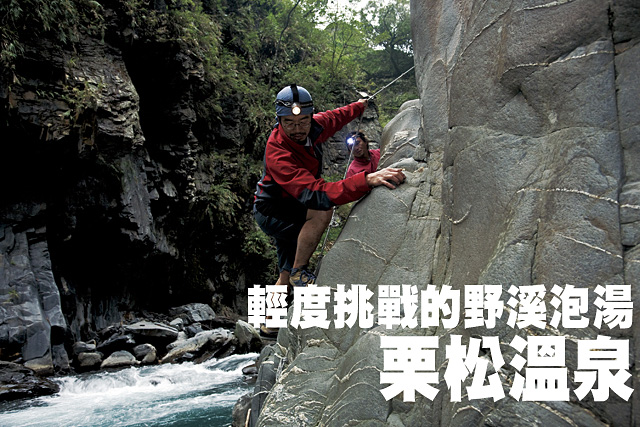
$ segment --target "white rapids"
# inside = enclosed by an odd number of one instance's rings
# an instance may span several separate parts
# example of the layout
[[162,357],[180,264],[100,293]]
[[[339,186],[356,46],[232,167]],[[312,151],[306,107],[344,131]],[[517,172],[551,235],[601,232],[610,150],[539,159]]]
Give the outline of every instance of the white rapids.
[[113,372],[102,372],[65,377],[56,380],[61,386],[59,394],[27,401],[3,403],[0,407],[0,426],[8,427],[27,426],[92,426],[227,426],[231,424],[231,411],[238,398],[250,391],[254,387],[243,382],[242,368],[250,364],[257,357],[256,353],[241,355],[234,355],[224,359],[209,361],[201,364],[185,363],[135,367]]

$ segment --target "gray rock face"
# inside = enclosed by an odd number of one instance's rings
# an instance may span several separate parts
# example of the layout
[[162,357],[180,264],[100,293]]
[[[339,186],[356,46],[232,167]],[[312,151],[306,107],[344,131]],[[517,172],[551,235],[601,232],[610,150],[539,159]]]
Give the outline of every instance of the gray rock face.
[[[639,138],[632,133],[638,126],[636,81],[639,68],[637,41],[640,25],[627,19],[628,13],[638,15],[639,5],[624,1],[611,5],[595,1],[538,5],[497,3],[488,9],[454,3],[412,6],[419,82],[422,104],[425,151],[444,154],[443,208],[444,216],[442,237],[441,276],[434,277],[434,282],[460,287],[467,284],[501,284],[505,292],[510,285],[546,284],[548,292],[554,284],[569,284],[590,290],[589,328],[582,329],[546,328],[549,334],[571,335],[575,339],[592,339],[599,334],[615,336],[620,339],[634,338],[632,329],[594,328],[594,288],[598,285],[626,284],[637,290],[637,276],[628,274],[637,265],[637,249],[625,223],[635,223],[624,214],[636,210],[625,201],[638,181],[638,162],[631,162]],[[507,413],[519,413],[523,419],[551,421],[562,415],[582,425],[631,425],[637,422],[637,393],[633,405],[616,397],[597,403],[584,399],[581,405],[534,406],[508,400],[498,409],[481,408],[477,400],[469,402],[490,420],[499,420]],[[436,422],[456,422],[456,411],[464,404],[449,404],[449,414],[432,409]],[[566,362],[570,372],[576,369],[575,348],[567,351]],[[498,334],[501,342],[509,342],[515,331],[502,326]],[[550,297],[547,293],[548,321],[551,315]],[[537,328],[527,328],[526,333],[537,334]],[[570,29],[560,23],[571,20]],[[445,391],[443,401],[451,400]]]
[[178,307],[170,309],[170,314],[174,316],[183,315],[189,324],[201,322],[209,322],[215,319],[215,314],[213,310],[209,305],[201,303],[193,303]]
[[[265,346],[262,350],[257,363],[259,367],[256,383],[251,401],[250,410],[249,425],[254,426],[261,415],[266,401],[271,396],[269,393],[272,389],[288,360],[286,355],[287,349],[282,346]],[[286,422],[292,422],[294,419],[289,416],[283,420],[278,419],[275,423]],[[281,417],[283,412],[277,412],[274,417]],[[287,404],[286,407],[290,409],[297,404]],[[287,396],[291,399],[292,395]]]
[[[51,346],[61,344],[67,325],[61,309],[59,292],[54,279],[46,239],[46,228],[38,225],[43,222],[46,205],[26,204],[17,207],[11,214],[11,224],[0,225],[0,346],[7,353],[21,353],[25,362],[30,363],[30,368],[42,374],[52,374],[55,367],[59,369],[68,369],[68,361],[63,347],[55,356]],[[16,224],[28,221],[39,228],[30,228],[26,230]]]
[[[640,74],[640,4],[629,1],[606,3],[591,0],[578,2],[412,2],[413,37],[421,106],[420,139],[413,158],[399,163],[407,169],[408,182],[393,191],[379,187],[355,206],[338,241],[325,257],[317,282],[334,287],[338,284],[366,284],[376,302],[380,285],[412,284],[422,291],[427,284],[447,285],[463,293],[465,285],[501,285],[506,305],[509,286],[545,285],[546,328],[507,326],[508,309],[493,329],[455,327],[391,328],[375,325],[371,328],[290,329],[280,333],[276,352],[287,361],[266,396],[255,394],[253,404],[262,399],[259,418],[252,409],[252,425],[386,425],[401,426],[472,425],[519,426],[533,425],[632,426],[639,421],[638,327],[623,329],[594,326],[597,285],[631,285],[634,308],[633,323],[638,323],[640,256],[638,241],[640,170],[640,102],[638,81]],[[449,360],[444,349],[453,334],[461,335],[465,346],[471,337],[496,336],[507,364],[516,355],[508,344],[516,336],[565,336],[570,401],[519,401],[509,396],[516,370],[508,364],[496,371],[507,397],[495,402],[492,398],[470,399],[465,390],[472,378],[463,384],[461,402],[455,402],[443,376]],[[402,394],[388,401],[382,397],[380,375],[385,365],[380,337],[402,335],[437,336],[440,344],[435,354],[437,396],[429,400],[416,392],[416,402],[404,402]],[[629,386],[636,390],[628,402],[612,393],[606,401],[595,402],[590,394],[579,402],[576,398],[577,340],[595,339],[599,334],[630,342]],[[570,284],[589,291],[586,329],[550,325],[553,312],[551,289],[553,285]],[[497,370],[487,356],[489,373]],[[398,129],[389,136],[394,139],[404,129]]]
[[[353,327],[297,330],[291,327],[280,333],[274,361],[261,366],[252,409],[253,425],[342,425],[351,422],[360,425],[386,425],[392,404],[386,401],[380,392],[380,373],[384,365],[378,336],[390,333],[383,326],[363,331],[357,324]],[[354,207],[338,241],[325,257],[318,280],[322,284],[366,284],[373,293],[372,302],[378,297],[377,286],[383,284],[413,284],[423,287],[429,283],[432,276],[442,210],[441,205],[428,195],[433,191],[432,175],[437,176],[440,165],[437,161],[422,163],[408,159],[396,165],[404,167],[407,181],[395,190],[383,188],[374,189],[369,196]],[[268,372],[277,379],[271,389],[269,385]],[[268,397],[258,394],[265,389],[270,390]],[[282,359],[291,362],[279,367]],[[261,405],[257,402],[258,397],[264,401]],[[379,238],[384,229],[384,240]],[[278,366],[281,373],[276,376]]]
[[223,329],[218,329],[214,330],[201,332],[191,338],[185,340],[177,341],[169,345],[167,354],[161,359],[160,363],[172,363],[183,357],[188,353],[195,355],[200,355],[207,351],[217,349],[222,347],[229,343],[233,338],[233,334],[230,334]]
[[400,108],[397,114],[384,128],[380,146],[382,154],[378,168],[379,169],[390,166],[392,164],[406,158],[412,157],[416,148],[419,144],[419,131],[421,122],[420,105],[420,100],[412,100],[404,103]]
[[101,369],[108,368],[117,368],[121,367],[132,366],[140,364],[140,362],[136,359],[134,355],[127,351],[122,350],[113,353],[102,362],[100,367]]

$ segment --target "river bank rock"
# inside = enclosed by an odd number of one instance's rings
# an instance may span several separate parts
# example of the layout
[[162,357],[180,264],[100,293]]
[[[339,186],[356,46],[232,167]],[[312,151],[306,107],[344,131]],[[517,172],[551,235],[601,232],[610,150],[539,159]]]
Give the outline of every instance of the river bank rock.
[[134,355],[127,351],[122,350],[113,353],[109,356],[101,363],[100,367],[101,369],[114,368],[118,368],[130,366],[134,366],[140,364]]
[[103,354],[98,352],[80,352],[76,357],[76,370],[79,372],[85,372],[99,369],[103,361]]
[[19,364],[10,362],[0,361],[0,401],[14,400],[18,399],[31,398],[54,394],[59,391],[59,386],[53,382],[45,378],[38,376],[36,372]]
[[113,335],[103,342],[99,343],[97,346],[98,351],[104,354],[110,354],[116,351],[123,350],[131,351],[136,344],[136,340],[134,339],[133,334],[125,333],[118,331]]
[[233,334],[223,329],[218,329],[214,330],[201,332],[191,338],[184,340],[175,342],[169,345],[167,354],[160,360],[160,363],[173,363],[180,360],[193,360],[206,353],[213,354],[221,350],[234,339]]
[[[137,364],[174,363],[189,361],[200,363],[214,357],[225,357],[231,354],[262,350],[264,343],[255,329],[241,320],[234,324],[234,331],[222,328],[209,329],[207,325],[212,321],[211,312],[196,304],[185,306],[191,309],[196,307],[195,315],[185,316],[185,311],[181,309],[180,314],[183,318],[174,319],[171,323],[178,327],[188,324],[184,331],[180,331],[175,327],[163,322],[167,322],[175,312],[168,316],[146,313],[150,320],[141,320],[138,316],[132,324],[115,324],[104,328],[90,343],[78,341],[71,346],[73,355],[72,366],[79,372]],[[204,320],[205,324],[190,321],[197,319]],[[134,360],[128,355],[133,355]]]
[[178,330],[178,331],[182,331],[184,328],[185,323],[183,319],[181,318],[175,318],[169,323],[169,327],[170,326]]
[[216,316],[211,306],[201,303],[191,303],[183,306],[171,308],[168,313],[172,316],[178,316],[187,321],[187,324],[204,323],[210,325],[213,320],[215,320]]
[[250,414],[251,403],[252,399],[252,394],[250,393],[241,397],[234,406],[232,412],[232,422],[231,427],[245,427],[247,419]]
[[97,348],[95,342],[90,343],[86,343],[82,341],[78,341],[73,344],[72,348],[73,352],[74,355],[78,355],[82,353],[88,352],[92,352],[96,351]]
[[133,349],[135,357],[143,364],[154,364],[157,360],[157,353],[156,349],[153,345],[149,344],[140,344]]
[[145,343],[154,346],[154,348],[163,348],[170,343],[177,339],[179,333],[177,329],[165,324],[157,322],[150,322],[140,321],[133,324],[124,326],[123,329],[133,335],[134,341],[137,344]]
[[234,334],[238,341],[239,351],[244,352],[260,351],[264,344],[259,332],[250,324],[239,319],[234,330]]
[[[174,327],[161,323],[162,315],[148,314],[150,321],[138,320],[129,325],[112,325],[102,330],[96,340],[88,343],[79,341],[71,345],[74,358],[70,363],[74,370],[79,373],[104,369],[160,363],[179,363],[187,361],[201,363],[214,357],[219,358],[234,354],[261,350],[265,344],[253,327],[240,320],[234,330],[242,338],[238,339],[233,331],[223,328],[209,329],[197,322],[192,324],[197,332],[190,336],[185,332],[179,332]],[[160,348],[156,347],[157,342],[162,343]]]

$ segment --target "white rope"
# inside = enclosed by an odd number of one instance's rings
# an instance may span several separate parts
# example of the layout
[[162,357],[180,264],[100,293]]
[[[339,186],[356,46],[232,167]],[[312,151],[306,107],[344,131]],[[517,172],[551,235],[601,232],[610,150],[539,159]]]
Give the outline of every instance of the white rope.
[[393,84],[409,72],[415,68],[415,65],[414,65],[403,73],[398,77],[382,88],[373,94],[370,98],[373,98],[381,92]]
[[[329,233],[333,225],[336,211],[336,207],[333,207],[332,217],[328,226],[320,253],[318,256],[318,260],[316,265],[315,274],[317,276],[326,245],[328,239]],[[374,97],[393,84],[408,73],[416,67],[414,65],[375,93],[367,98],[367,100],[373,99]],[[353,151],[351,148],[349,157],[347,161],[344,174],[342,179],[345,180],[352,157]],[[364,111],[360,116],[360,117],[356,131],[357,133],[360,129],[360,128],[364,114]]]

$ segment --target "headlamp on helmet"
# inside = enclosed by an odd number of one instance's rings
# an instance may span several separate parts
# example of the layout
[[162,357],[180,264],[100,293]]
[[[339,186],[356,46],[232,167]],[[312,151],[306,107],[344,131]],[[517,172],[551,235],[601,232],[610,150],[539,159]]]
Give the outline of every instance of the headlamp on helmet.
[[358,139],[359,137],[362,141],[367,142],[366,138],[364,134],[364,133],[357,131],[353,131],[348,134],[348,135],[345,141],[346,146],[350,150],[355,146],[358,144]]
[[311,96],[307,90],[294,84],[293,84],[282,89],[278,94],[275,103],[277,116],[281,116],[307,114],[313,114],[313,102]]

